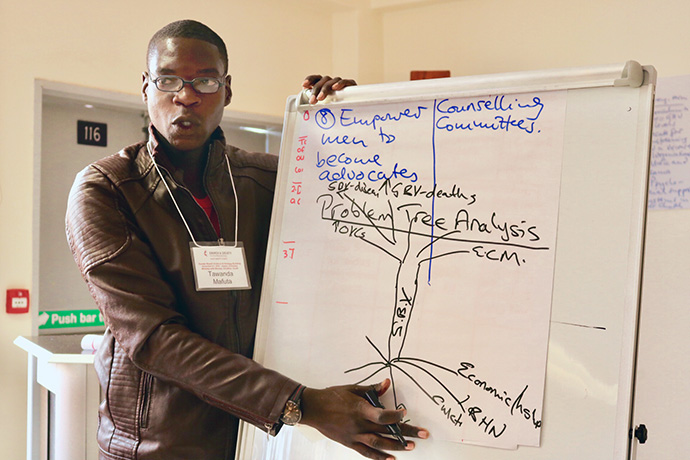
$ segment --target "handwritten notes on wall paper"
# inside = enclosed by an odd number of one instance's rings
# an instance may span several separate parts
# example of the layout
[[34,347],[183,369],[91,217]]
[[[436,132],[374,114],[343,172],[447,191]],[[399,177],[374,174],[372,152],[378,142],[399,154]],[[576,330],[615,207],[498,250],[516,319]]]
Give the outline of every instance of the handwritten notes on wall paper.
[[[390,377],[394,387],[381,398],[387,407],[407,407],[410,423],[430,428],[436,439],[506,448],[539,446],[551,302],[565,112],[565,91],[533,94],[510,94],[462,99],[437,99],[372,106],[323,105],[300,112],[290,156],[288,186],[281,209],[280,258],[276,265],[265,363],[311,386],[377,382]],[[291,335],[290,344],[272,332],[291,328],[304,334]]]
[[659,78],[657,83],[655,103],[648,208],[653,209],[690,209],[690,76],[675,77]]

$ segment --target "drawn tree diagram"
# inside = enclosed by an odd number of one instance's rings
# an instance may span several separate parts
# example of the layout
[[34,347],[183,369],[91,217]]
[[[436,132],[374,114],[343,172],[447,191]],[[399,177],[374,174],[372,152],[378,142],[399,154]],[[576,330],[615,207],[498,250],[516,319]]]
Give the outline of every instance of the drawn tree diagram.
[[[389,180],[374,189],[359,184],[353,188],[351,180],[338,183],[338,191],[320,195],[317,200],[321,208],[321,219],[329,222],[336,234],[361,240],[382,252],[396,264],[394,297],[390,327],[385,348],[366,337],[369,344],[375,351],[378,359],[345,371],[348,373],[365,373],[358,383],[364,382],[379,373],[387,371],[393,384],[392,388],[396,408],[405,407],[396,390],[396,371],[409,379],[430,399],[438,404],[428,387],[413,374],[421,374],[463,408],[463,400],[455,395],[443,381],[442,374],[457,376],[457,371],[422,357],[413,357],[403,353],[410,328],[410,322],[415,308],[420,279],[428,268],[429,274],[433,261],[450,256],[471,255],[489,261],[514,264],[520,266],[527,261],[521,254],[525,251],[544,251],[549,247],[535,245],[540,240],[536,228],[501,222],[495,211],[489,218],[473,217],[470,211],[477,199],[476,194],[465,194],[458,185],[454,185],[445,192],[435,185],[427,188],[406,180]],[[453,210],[450,215],[436,216],[435,200],[453,201],[455,205],[443,208]],[[514,242],[515,238],[528,240],[524,243]]]
[[[291,156],[286,221],[281,239],[285,263],[275,301],[282,306],[301,298],[294,313],[325,327],[349,307],[338,298],[334,309],[322,309],[316,301],[339,291],[340,264],[330,273],[318,272],[317,266],[337,251],[354,251],[342,268],[350,271],[362,263],[382,264],[379,273],[387,279],[361,291],[380,293],[383,286],[384,316],[379,308],[371,317],[378,321],[359,335],[360,345],[351,356],[345,350],[345,336],[335,348],[321,347],[317,354],[337,372],[345,372],[354,382],[363,383],[383,374],[391,379],[394,404],[398,409],[418,398],[429,401],[415,414],[439,424],[447,440],[469,439],[483,444],[488,433],[487,445],[506,445],[514,441],[535,446],[532,427],[539,428],[545,354],[548,336],[548,313],[553,267],[553,244],[557,220],[560,157],[544,145],[562,145],[562,121],[554,115],[536,125],[547,104],[538,95],[528,94],[521,96],[492,96],[488,99],[448,99],[394,104],[368,109],[326,107],[311,113],[304,111]],[[483,336],[515,350],[502,354],[497,346],[476,349],[477,336],[458,335],[444,343],[440,334],[431,346],[427,341],[433,322],[440,320],[423,313],[428,310],[452,319],[440,328],[450,335],[460,328],[477,328]],[[476,359],[491,385],[479,390],[469,389],[473,381],[462,373],[463,366]],[[308,234],[310,257],[293,259],[292,245],[305,241]],[[527,338],[519,325],[539,324]],[[353,276],[349,286],[362,286],[370,281]],[[315,276],[324,280],[323,286],[301,282]],[[467,280],[484,283],[481,289],[462,284]],[[449,290],[442,288],[458,276],[463,278]],[[552,104],[564,113],[564,97]],[[518,425],[499,441],[509,423]],[[359,326],[348,316],[348,332]],[[332,243],[335,252],[324,255],[323,250]],[[325,340],[332,328],[324,327],[320,332]],[[530,409],[529,420],[518,411]],[[474,428],[457,431],[466,422]],[[431,280],[440,280],[436,290]],[[515,364],[528,355],[522,366]],[[439,411],[450,423],[439,419]],[[538,134],[548,126],[547,135]]]

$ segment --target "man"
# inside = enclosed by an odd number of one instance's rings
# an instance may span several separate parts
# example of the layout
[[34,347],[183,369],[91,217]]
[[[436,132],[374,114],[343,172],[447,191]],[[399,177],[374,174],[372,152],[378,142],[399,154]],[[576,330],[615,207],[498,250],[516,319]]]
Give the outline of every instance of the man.
[[[393,458],[383,451],[404,449],[399,441],[383,436],[387,424],[400,422],[405,411],[375,409],[362,398],[366,387],[345,386],[320,389],[308,388],[251,360],[278,159],[268,154],[251,154],[227,145],[219,125],[224,107],[230,103],[231,93],[225,44],[209,27],[194,21],[178,21],[159,30],[150,41],[141,91],[151,119],[148,142],[135,144],[86,168],[77,177],[70,194],[66,222],[68,240],[77,263],[105,319],[107,329],[95,363],[105,397],[99,412],[98,441],[102,459],[234,459],[239,419],[245,420],[275,435],[284,423],[309,425],[367,457],[381,460]],[[251,290],[197,290],[192,252],[202,242],[215,242],[217,250],[237,241],[243,244]],[[354,81],[312,76],[303,85],[313,88],[313,102],[338,89],[352,85]],[[427,431],[402,423],[402,435],[428,437]],[[387,390],[388,380],[375,386],[380,395]]]

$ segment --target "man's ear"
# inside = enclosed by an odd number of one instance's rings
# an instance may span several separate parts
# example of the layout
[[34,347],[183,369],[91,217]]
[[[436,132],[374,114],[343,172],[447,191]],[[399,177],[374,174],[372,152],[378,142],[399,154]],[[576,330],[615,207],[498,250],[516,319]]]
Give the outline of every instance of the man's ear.
[[142,99],[144,103],[147,103],[147,90],[149,82],[149,78],[147,70],[142,73]]
[[226,92],[225,103],[224,105],[226,106],[230,104],[232,97],[231,80],[231,76],[227,75],[225,79],[225,84]]

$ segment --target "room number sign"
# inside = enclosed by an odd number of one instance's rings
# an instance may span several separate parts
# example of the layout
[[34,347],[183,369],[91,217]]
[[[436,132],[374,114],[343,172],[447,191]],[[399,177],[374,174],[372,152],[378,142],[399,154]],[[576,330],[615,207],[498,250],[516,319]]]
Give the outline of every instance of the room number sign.
[[78,120],[77,123],[77,144],[100,146],[105,147],[107,146],[107,124],[95,122]]

